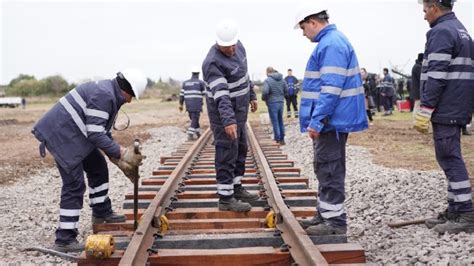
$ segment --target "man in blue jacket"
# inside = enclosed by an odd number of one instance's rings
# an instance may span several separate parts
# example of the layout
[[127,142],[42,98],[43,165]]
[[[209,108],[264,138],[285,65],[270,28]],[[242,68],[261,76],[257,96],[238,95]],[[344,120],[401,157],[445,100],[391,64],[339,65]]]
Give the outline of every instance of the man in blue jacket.
[[474,232],[474,210],[472,202],[472,189],[467,170],[462,157],[460,141],[462,127],[470,122],[474,103],[474,74],[473,70],[474,54],[474,43],[468,32],[452,11],[454,0],[423,0],[423,6],[424,16],[431,28],[426,35],[427,39],[422,66],[420,87],[421,103],[415,117],[415,129],[422,133],[428,133],[429,124],[432,123],[436,158],[448,180],[447,194],[448,208],[434,219],[426,219],[426,225],[441,234],[445,233]]
[[292,104],[293,108],[295,114],[295,118],[298,118],[298,108],[297,95],[299,90],[298,89],[298,80],[292,73],[292,69],[288,69],[287,74],[288,72],[288,76],[284,78],[286,82],[288,87],[288,94],[286,97],[287,113],[287,117],[290,118],[291,116],[291,106]]
[[215,162],[217,185],[217,192],[219,196],[218,206],[219,210],[227,211],[245,212],[251,209],[251,203],[258,199],[257,195],[249,193],[242,185],[241,180],[244,176],[245,170],[245,164],[248,148],[247,143],[246,126],[249,104],[253,113],[257,110],[256,95],[249,86],[250,82],[248,73],[246,52],[244,47],[238,38],[238,26],[233,20],[224,20],[218,24],[216,32],[216,44],[211,47],[202,65],[204,80],[207,85],[206,92],[207,108],[211,129],[214,136],[215,152]]
[[357,58],[352,46],[346,37],[337,29],[335,25],[328,22],[329,17],[326,9],[313,5],[301,9],[297,15],[295,29],[300,28],[310,41],[319,43],[312,53],[307,64],[303,84],[300,109],[300,122],[301,132],[309,132],[309,137],[313,140],[314,154],[314,169],[318,182],[318,199],[317,214],[313,219],[301,221],[301,224],[308,234],[319,235],[345,234],[347,230],[346,216],[344,204],[345,198],[345,147],[347,139],[349,133],[368,129],[368,123],[365,110],[365,98]]
[[83,198],[86,188],[83,171],[87,174],[89,197],[92,210],[92,224],[125,222],[125,215],[114,213],[108,196],[109,182],[109,177],[107,164],[102,152],[106,154],[124,172],[131,170],[131,165],[140,163],[142,159],[141,155],[135,155],[132,149],[127,149],[122,147],[111,138],[111,131],[118,111],[124,103],[131,103],[132,97],[139,98],[146,88],[147,80],[143,74],[138,69],[126,69],[118,73],[115,79],[84,83],[72,90],[59,100],[35,125],[32,132],[40,142],[40,155],[45,157],[45,147],[53,156],[62,179],[62,185],[59,216],[59,225],[56,231],[55,249],[62,252],[77,252],[84,249],[84,245],[75,240],[78,233],[80,211],[83,205]]
[[384,116],[391,115],[392,115],[393,105],[393,100],[395,93],[394,80],[390,75],[388,69],[389,68],[384,68],[383,71],[384,77],[380,85],[381,89],[380,93],[383,98]]
[[205,89],[205,83],[199,79],[200,68],[194,67],[192,71],[192,78],[183,82],[182,88],[180,93],[179,106],[179,110],[182,111],[184,102],[186,105],[186,111],[188,112],[191,123],[187,131],[188,136],[188,140],[193,140],[195,134],[198,139],[200,136],[200,124],[199,126],[200,113],[202,112],[203,96]]

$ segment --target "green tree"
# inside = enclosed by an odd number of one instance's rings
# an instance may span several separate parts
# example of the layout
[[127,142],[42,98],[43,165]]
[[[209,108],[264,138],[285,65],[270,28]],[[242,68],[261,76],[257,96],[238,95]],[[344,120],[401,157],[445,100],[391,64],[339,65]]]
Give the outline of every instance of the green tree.
[[19,76],[11,80],[8,86],[11,87],[12,87],[16,84],[24,80],[36,80],[34,76],[32,75],[23,74],[19,74]]

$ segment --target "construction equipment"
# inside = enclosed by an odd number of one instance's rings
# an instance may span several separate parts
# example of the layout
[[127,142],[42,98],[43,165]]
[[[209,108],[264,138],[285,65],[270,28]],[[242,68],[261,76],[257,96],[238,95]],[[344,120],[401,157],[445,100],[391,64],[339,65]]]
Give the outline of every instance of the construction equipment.
[[[139,164],[138,164],[134,166],[134,171],[132,172],[136,175],[134,179],[134,207],[133,211],[134,215],[134,230],[136,230],[138,226],[138,186],[139,174],[138,170]],[[139,139],[135,139],[134,144],[134,153],[136,154],[140,154],[141,156],[140,145],[140,141]]]

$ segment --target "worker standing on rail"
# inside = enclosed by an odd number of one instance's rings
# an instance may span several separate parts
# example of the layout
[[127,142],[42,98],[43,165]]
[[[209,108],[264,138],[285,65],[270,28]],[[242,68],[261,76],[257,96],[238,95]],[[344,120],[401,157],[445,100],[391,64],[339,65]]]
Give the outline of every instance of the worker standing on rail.
[[300,122],[301,132],[309,132],[309,137],[313,140],[314,154],[314,169],[318,182],[318,197],[317,214],[313,219],[301,221],[301,224],[308,234],[316,235],[345,234],[347,230],[346,215],[344,206],[345,196],[345,189],[344,185],[346,172],[345,159],[345,147],[349,132],[361,131],[369,128],[365,110],[365,95],[357,59],[354,49],[346,37],[337,29],[335,25],[328,22],[329,16],[326,9],[315,4],[301,9],[297,15],[295,29],[302,29],[303,35],[313,42],[319,43],[312,53],[307,64],[303,84],[300,108]]
[[201,80],[199,80],[199,75],[200,71],[199,67],[194,67],[192,70],[192,78],[183,82],[182,88],[180,93],[179,106],[179,110],[182,111],[184,102],[186,105],[186,111],[188,112],[191,123],[187,131],[188,140],[193,140],[195,135],[198,139],[200,136],[200,126],[199,124],[200,114],[202,111],[203,97],[205,90],[205,83]]
[[415,114],[415,129],[422,133],[428,133],[429,124],[432,123],[436,159],[446,175],[448,182],[447,194],[448,206],[446,210],[438,215],[437,219],[426,219],[426,225],[441,234],[445,233],[474,232],[474,210],[472,202],[472,188],[461,151],[461,133],[462,127],[470,122],[474,103],[474,79],[473,75],[474,49],[473,40],[466,29],[452,11],[454,0],[423,0],[424,19],[428,21],[431,28],[426,35],[427,39],[422,66],[420,86],[421,100],[420,107]]
[[45,157],[45,147],[53,156],[62,179],[62,185],[59,216],[59,225],[56,231],[56,239],[54,249],[63,252],[77,252],[84,249],[84,245],[76,240],[78,232],[80,211],[83,205],[83,198],[86,188],[83,171],[87,174],[90,205],[92,209],[92,224],[125,222],[125,215],[114,213],[108,196],[109,182],[109,175],[106,161],[101,151],[105,153],[123,172],[132,170],[132,165],[139,164],[142,159],[141,155],[137,155],[133,152],[133,148],[124,148],[113,140],[110,131],[114,123],[118,111],[124,103],[130,103],[133,97],[138,98],[145,91],[147,80],[140,70],[134,69],[125,69],[113,79],[85,83],[72,90],[59,100],[35,125],[32,132],[40,142],[40,155]]
[[247,60],[245,48],[239,40],[238,31],[238,25],[233,21],[227,19],[219,23],[216,30],[216,43],[210,49],[202,65],[204,81],[206,82],[207,108],[211,128],[214,137],[215,151],[215,162],[217,185],[217,192],[219,196],[218,210],[227,210],[239,212],[250,211],[252,202],[258,199],[257,195],[251,194],[243,187],[241,181],[245,172],[245,163],[248,149],[246,127],[249,105],[254,113],[257,109],[256,95],[250,87],[250,83],[247,66]]

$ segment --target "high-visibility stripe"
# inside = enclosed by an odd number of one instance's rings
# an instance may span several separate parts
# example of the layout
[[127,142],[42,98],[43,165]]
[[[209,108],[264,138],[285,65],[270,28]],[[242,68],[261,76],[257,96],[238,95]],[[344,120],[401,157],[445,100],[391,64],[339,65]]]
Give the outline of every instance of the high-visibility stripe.
[[244,177],[242,176],[237,176],[233,178],[233,184],[241,184],[241,179]]
[[90,198],[90,201],[92,205],[105,202],[108,197],[107,195],[104,196],[92,198]]
[[344,203],[336,204],[332,204],[319,200],[319,207],[326,210],[334,211],[338,211],[343,209],[344,207]]
[[226,196],[230,196],[234,194],[234,191],[232,190],[218,190],[218,194],[221,195]]
[[359,67],[357,67],[349,69],[345,69],[345,68],[329,66],[330,67],[323,67],[320,69],[320,73],[321,75],[328,74],[334,74],[341,75],[349,77],[360,73],[360,71]]
[[95,125],[91,124],[87,124],[89,125],[86,125],[87,131],[90,132],[105,132],[105,130],[104,126]]
[[60,216],[64,216],[71,217],[79,216],[80,214],[81,209],[60,209],[59,212]]
[[428,80],[428,76],[430,78],[437,79],[454,80],[459,79],[466,80],[473,79],[474,74],[471,72],[447,72],[435,71],[431,71],[427,73],[422,73],[421,76],[420,80]]
[[60,222],[59,224],[59,228],[62,229],[77,229],[79,226],[79,222]]
[[186,94],[185,99],[196,98],[202,99],[203,95],[187,95]]
[[227,80],[226,79],[222,77],[223,78],[219,78],[215,80],[210,83],[209,82],[209,86],[211,89],[215,87],[220,84],[227,84]]
[[[354,96],[361,94],[364,94],[364,90],[363,86],[358,88],[348,89],[342,91],[339,96],[342,98]],[[320,97],[320,92],[302,91],[301,98],[304,99],[319,99]],[[326,93],[327,93],[334,92],[330,94],[336,94],[338,92],[334,89],[328,89]]]
[[89,188],[89,194],[94,194],[108,189],[109,187],[109,183],[105,183],[99,186],[94,188],[90,187]]
[[333,211],[321,212],[320,214],[323,218],[327,219],[340,216],[346,212],[344,211],[346,210],[342,209],[338,211]]
[[245,76],[238,80],[239,81],[233,82],[228,84],[230,90],[231,89],[236,88],[240,86],[240,85],[245,83],[248,79],[248,72]]
[[457,194],[457,195],[452,192],[448,192],[448,199],[452,199],[455,202],[462,202],[471,201],[472,199],[471,193],[463,194]]
[[62,97],[59,101],[66,110],[71,116],[76,125],[80,130],[83,134],[83,135],[87,137],[87,132],[86,127],[84,123],[76,111],[73,107],[67,100],[65,97]]
[[234,185],[232,184],[217,184],[217,190],[230,190],[234,188]]
[[468,180],[464,180],[466,181],[456,182],[449,182],[450,187],[453,189],[457,189],[470,188],[471,186],[470,181]]
[[320,72],[318,71],[305,71],[304,78],[320,78]]
[[221,90],[223,91],[218,91],[214,94],[213,98],[215,99],[213,100],[216,100],[221,97],[227,95],[229,95],[230,94],[228,90]]
[[427,58],[429,58],[428,60],[424,59],[422,63],[423,68],[424,67],[428,66],[431,61],[448,61],[451,63],[448,65],[462,65],[473,66],[473,61],[471,58],[467,57],[457,57],[453,59],[451,59],[451,55],[447,56],[438,56],[430,57],[431,55]]
[[187,94],[194,94],[198,93],[201,94],[201,90],[188,90],[184,91],[185,96]]
[[451,61],[452,57],[451,54],[439,53],[432,53],[428,55],[428,61],[433,61],[431,60],[440,61]]
[[342,91],[342,89],[337,87],[329,86],[321,86],[321,93],[325,93],[337,95],[340,95]]
[[248,93],[249,91],[249,87],[246,87],[245,89],[230,93],[230,98],[236,98],[236,97],[244,95]]
[[70,93],[71,95],[76,102],[82,109],[86,116],[91,116],[97,117],[107,120],[109,119],[109,114],[106,112],[99,110],[95,109],[91,109],[87,108],[86,102],[83,99],[76,90],[77,89],[74,89],[70,91]]

